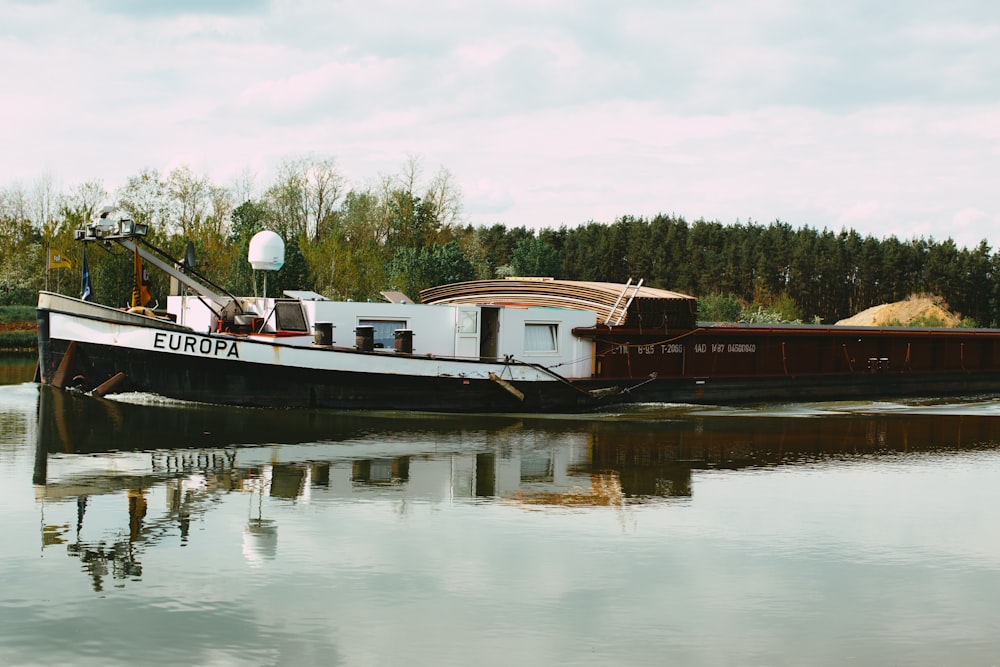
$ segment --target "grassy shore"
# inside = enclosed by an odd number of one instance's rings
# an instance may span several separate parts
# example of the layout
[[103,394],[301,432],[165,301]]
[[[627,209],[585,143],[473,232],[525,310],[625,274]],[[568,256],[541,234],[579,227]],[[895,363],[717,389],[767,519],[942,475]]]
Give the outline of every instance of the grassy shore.
[[37,349],[37,339],[36,310],[34,306],[21,305],[17,306],[0,306],[0,352],[11,352],[32,351]]

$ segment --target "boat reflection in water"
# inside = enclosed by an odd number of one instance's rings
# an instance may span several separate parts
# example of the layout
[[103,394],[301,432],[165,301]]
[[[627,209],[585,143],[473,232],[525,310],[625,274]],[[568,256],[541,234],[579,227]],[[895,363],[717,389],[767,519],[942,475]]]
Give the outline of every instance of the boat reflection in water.
[[[96,399],[41,385],[34,479],[37,497],[43,508],[43,548],[60,545],[83,562],[98,591],[107,579],[141,578],[143,552],[160,544],[184,545],[194,538],[191,527],[230,494],[247,495],[250,504],[243,536],[243,554],[251,561],[275,557],[279,522],[266,516],[268,503],[312,504],[351,501],[453,503],[499,503],[528,507],[610,507],[625,511],[638,504],[691,501],[693,473],[794,464],[834,464],[863,457],[988,448],[1000,440],[1000,420],[927,405],[874,414],[863,406],[831,412],[769,413],[658,406],[617,414],[557,417],[256,410],[185,404],[150,404]],[[108,508],[91,516],[95,501]],[[95,529],[91,521],[108,524]]]

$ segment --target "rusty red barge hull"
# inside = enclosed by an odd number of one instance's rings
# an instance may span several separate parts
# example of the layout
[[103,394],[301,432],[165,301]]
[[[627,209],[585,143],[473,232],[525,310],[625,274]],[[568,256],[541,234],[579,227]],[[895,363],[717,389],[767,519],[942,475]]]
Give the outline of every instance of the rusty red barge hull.
[[699,326],[682,330],[657,330],[600,326],[573,331],[578,335],[593,338],[596,346],[595,387],[611,381],[626,391],[632,401],[730,404],[775,401],[870,399],[913,396],[971,395],[1000,393],[1000,331],[984,329],[929,329],[791,325],[779,326],[727,324]]

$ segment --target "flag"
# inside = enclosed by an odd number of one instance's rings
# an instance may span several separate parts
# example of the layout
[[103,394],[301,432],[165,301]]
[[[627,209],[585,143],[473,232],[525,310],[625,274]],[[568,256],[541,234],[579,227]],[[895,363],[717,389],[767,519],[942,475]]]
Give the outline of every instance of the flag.
[[82,262],[82,280],[81,299],[85,301],[94,301],[95,297],[88,265],[86,253],[86,246],[84,246]]
[[151,300],[151,295],[149,291],[149,278],[142,263],[142,260],[138,252],[138,248],[134,249],[134,280],[131,307],[145,307],[147,303]]
[[62,268],[72,268],[72,265],[69,259],[61,252],[50,248],[48,252],[48,265],[49,269]]

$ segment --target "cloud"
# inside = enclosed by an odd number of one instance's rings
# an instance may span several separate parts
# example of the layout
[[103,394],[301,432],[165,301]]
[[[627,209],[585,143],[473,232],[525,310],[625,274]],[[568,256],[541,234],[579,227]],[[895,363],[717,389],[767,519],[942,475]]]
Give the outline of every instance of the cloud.
[[165,17],[188,15],[244,15],[265,13],[270,3],[266,0],[143,0],[139,3],[128,0],[91,0],[90,4],[97,13],[106,12],[143,20],[153,20]]
[[263,177],[285,156],[316,153],[335,157],[354,182],[397,170],[410,153],[450,169],[463,190],[470,221],[535,226],[612,220],[621,215],[675,212],[691,219],[786,221],[820,227],[856,225],[861,233],[898,233],[951,226],[966,242],[992,235],[1000,203],[991,179],[1000,149],[1000,49],[1000,12],[992,2],[805,5],[785,0],[691,3],[646,1],[461,3],[449,0],[404,4],[379,0],[351,6],[323,1],[128,3],[118,0],[27,2],[0,1],[0,58],[33,66],[8,69],[0,100],[3,122],[11,131],[0,166],[0,183],[29,180],[48,168],[69,182],[101,178],[111,186],[145,166],[162,168],[188,161],[193,169],[221,179],[250,166]]

